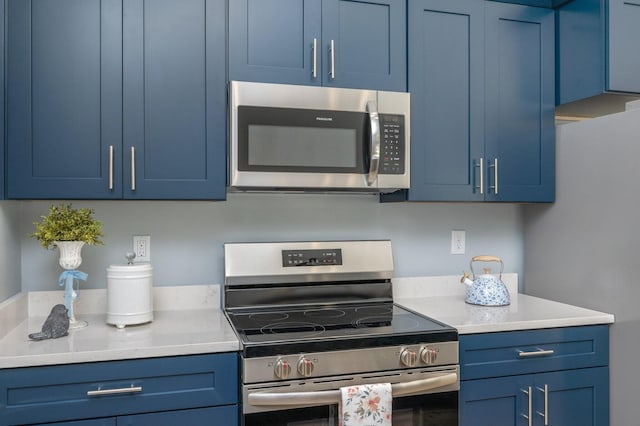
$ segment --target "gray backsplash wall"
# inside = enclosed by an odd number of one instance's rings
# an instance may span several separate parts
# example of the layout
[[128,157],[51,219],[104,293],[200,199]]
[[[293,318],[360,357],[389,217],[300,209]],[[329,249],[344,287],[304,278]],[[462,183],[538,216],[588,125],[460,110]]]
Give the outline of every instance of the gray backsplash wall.
[[639,177],[640,173],[640,109],[585,121],[558,126],[556,136],[556,202],[552,205],[524,206],[525,271],[524,280],[524,293],[556,300],[614,314],[616,322],[611,328],[610,348],[611,426],[639,425],[640,411],[636,396],[640,393],[640,371],[637,367],[637,354],[640,350],[640,279],[639,257],[640,235],[637,228],[640,215]]
[[0,302],[17,293],[21,290],[20,246],[21,242],[20,228],[18,225],[20,222],[20,203],[12,201],[0,201]]
[[[392,239],[397,276],[444,275],[460,274],[467,269],[471,255],[493,254],[504,258],[505,271],[523,273],[523,251],[521,206],[504,204],[379,203],[374,195],[320,194],[229,194],[227,202],[93,201],[73,201],[75,207],[94,207],[98,219],[104,223],[105,246],[90,246],[83,249],[83,263],[79,269],[90,274],[85,288],[106,288],[106,269],[109,265],[125,263],[124,253],[131,250],[133,234],[151,235],[151,262],[154,267],[154,285],[159,286],[223,283],[224,275],[222,244],[226,241],[317,240],[346,239]],[[57,251],[46,251],[33,239],[26,236],[33,231],[33,222],[48,211],[50,201],[22,201],[19,222],[22,253],[22,291],[53,290],[58,288],[57,278],[62,270],[57,263]],[[451,229],[465,229],[467,233],[466,255],[450,255]]]

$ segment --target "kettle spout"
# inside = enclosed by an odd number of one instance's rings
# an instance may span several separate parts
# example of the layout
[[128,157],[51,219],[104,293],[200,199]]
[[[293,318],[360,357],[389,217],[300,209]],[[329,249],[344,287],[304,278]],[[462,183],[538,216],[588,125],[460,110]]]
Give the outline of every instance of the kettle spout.
[[461,279],[460,278],[460,282],[470,287],[471,286],[473,285],[473,281],[468,277],[470,277],[469,273],[465,272],[463,272],[463,275]]

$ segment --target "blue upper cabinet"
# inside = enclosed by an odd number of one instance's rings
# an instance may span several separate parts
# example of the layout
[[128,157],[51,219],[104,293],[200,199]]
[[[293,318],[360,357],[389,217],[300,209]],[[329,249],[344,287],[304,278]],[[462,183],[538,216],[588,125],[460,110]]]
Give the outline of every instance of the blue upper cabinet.
[[464,0],[453,2],[442,0],[414,0],[409,2],[409,90],[412,95],[412,180],[407,199],[417,201],[468,201],[551,202],[555,198],[554,87],[554,29],[553,10],[480,0]]
[[8,198],[121,199],[220,199],[225,197],[226,171],[225,0],[48,0],[8,0],[7,71]]
[[55,0],[49,1],[7,0],[6,74],[7,82],[7,198],[121,198],[121,180],[110,180],[109,176],[121,174],[121,162],[109,161],[121,152],[122,87],[121,64],[122,48],[121,25],[122,13],[121,2],[117,0]]
[[[4,91],[5,83],[4,65],[0,67],[0,200],[5,199],[5,163],[4,159],[5,151],[5,89]],[[5,3],[3,0],[0,4],[0,58],[4,58],[5,33],[4,29],[5,15]]]
[[467,201],[485,199],[480,190],[480,177],[479,162],[484,152],[484,5],[482,1],[466,0],[453,2],[449,0],[417,0],[409,2],[409,28],[410,34],[408,43],[409,69],[408,85],[411,96],[412,122],[411,181],[410,200]]
[[640,37],[640,0],[574,0],[557,10],[558,35],[557,39],[558,59],[556,104],[563,104],[588,98],[605,92],[640,93],[640,53],[637,48],[637,41]]
[[354,1],[350,0],[237,0],[229,3],[229,78],[233,80],[256,81],[291,84],[320,85],[400,91],[406,91],[406,4],[401,0]]
[[485,137],[487,199],[492,201],[525,202],[552,202],[555,197],[555,128],[554,117],[555,57],[554,16],[551,10],[506,4],[487,2],[486,24]]
[[224,199],[226,189],[226,117],[225,28],[226,17],[224,0],[126,0],[124,4],[123,17],[123,141],[124,197],[138,199]]

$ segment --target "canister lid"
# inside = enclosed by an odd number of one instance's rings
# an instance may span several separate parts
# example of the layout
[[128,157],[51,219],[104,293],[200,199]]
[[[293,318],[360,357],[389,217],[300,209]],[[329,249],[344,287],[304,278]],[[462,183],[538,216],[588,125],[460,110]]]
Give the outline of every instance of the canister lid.
[[154,269],[150,263],[138,263],[136,264],[124,264],[110,265],[107,269],[107,271],[114,271],[122,272],[126,271],[131,272],[144,271],[148,271]]

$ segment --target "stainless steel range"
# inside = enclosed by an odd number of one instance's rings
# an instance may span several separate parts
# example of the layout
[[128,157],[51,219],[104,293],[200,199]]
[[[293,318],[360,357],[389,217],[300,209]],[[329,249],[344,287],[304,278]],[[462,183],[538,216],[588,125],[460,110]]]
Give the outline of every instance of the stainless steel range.
[[242,399],[243,423],[247,425],[317,425],[337,425],[340,387],[368,383],[392,383],[394,423],[410,425],[415,424],[457,425],[457,395],[459,387],[458,338],[456,329],[393,304],[392,292],[393,260],[391,242],[387,240],[373,241],[290,242],[268,243],[225,243],[225,278],[224,301],[225,311],[241,342]]

